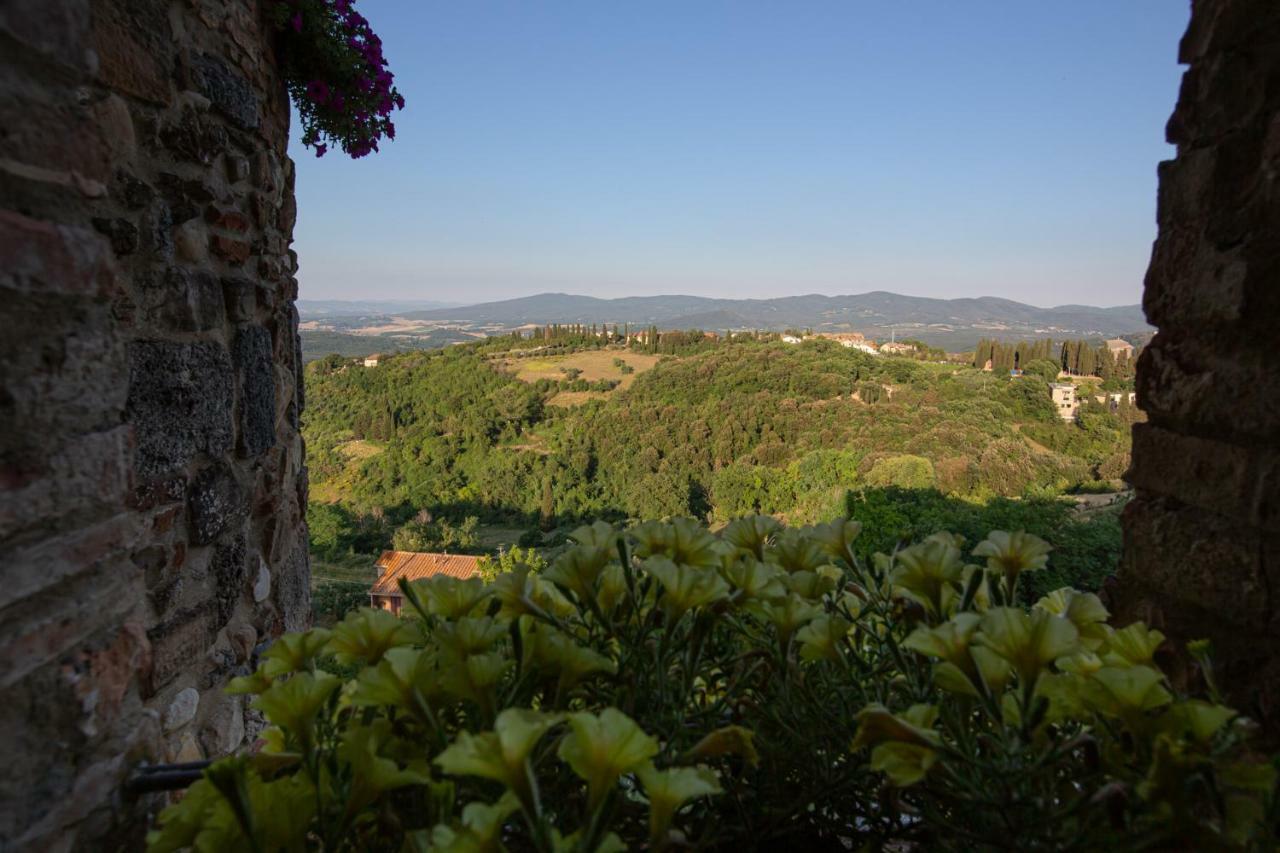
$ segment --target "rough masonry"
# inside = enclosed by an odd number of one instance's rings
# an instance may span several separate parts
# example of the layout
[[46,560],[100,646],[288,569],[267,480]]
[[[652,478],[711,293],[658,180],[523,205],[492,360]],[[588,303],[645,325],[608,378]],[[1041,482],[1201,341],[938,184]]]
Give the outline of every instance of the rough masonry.
[[286,154],[289,108],[261,1],[240,0],[10,0],[0,6],[0,516],[0,717],[6,769],[0,775],[0,849],[135,849],[161,797],[131,798],[122,783],[138,763],[219,757],[240,745],[256,724],[239,700],[221,692],[229,678],[249,670],[256,646],[309,620],[308,563],[303,515],[307,485],[298,422],[302,401],[294,255],[289,250],[295,214],[292,164]]
[[1141,618],[1162,629],[1178,644],[1201,636],[1213,639],[1219,672],[1239,708],[1274,729],[1280,721],[1280,364],[1276,359],[1280,314],[1280,4],[1263,0],[1196,0],[1178,58],[1188,66],[1166,137],[1177,146],[1176,159],[1159,165],[1158,233],[1145,283],[1144,306],[1149,321],[1160,330],[1138,364],[1138,402],[1150,421],[1135,426],[1130,479],[1138,494],[1124,513],[1125,551],[1112,601],[1123,620]]

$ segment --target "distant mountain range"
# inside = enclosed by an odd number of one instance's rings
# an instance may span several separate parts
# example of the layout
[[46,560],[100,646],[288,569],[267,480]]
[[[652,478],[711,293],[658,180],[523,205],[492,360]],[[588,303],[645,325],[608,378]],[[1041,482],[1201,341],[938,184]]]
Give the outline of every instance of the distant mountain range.
[[506,328],[554,323],[629,323],[633,325],[657,324],[660,328],[759,329],[811,328],[817,331],[855,330],[873,337],[917,337],[939,346],[972,346],[979,337],[1049,336],[1058,337],[1104,337],[1151,332],[1139,305],[1104,308],[1076,304],[1042,308],[996,297],[941,299],[908,296],[878,291],[863,294],[840,296],[808,295],[761,299],[726,299],[679,295],[607,299],[559,293],[548,293],[457,308],[427,309],[399,313],[409,319]]
[[387,316],[402,315],[406,312],[418,312],[459,308],[466,303],[428,300],[320,300],[298,299],[297,306],[302,319],[315,319],[331,317]]

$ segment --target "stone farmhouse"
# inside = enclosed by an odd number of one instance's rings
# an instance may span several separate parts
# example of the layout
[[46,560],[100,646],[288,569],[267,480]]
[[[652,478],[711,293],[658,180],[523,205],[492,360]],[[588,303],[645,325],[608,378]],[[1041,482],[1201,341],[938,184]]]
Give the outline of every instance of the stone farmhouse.
[[1122,354],[1127,358],[1131,358],[1136,348],[1130,343],[1122,339],[1106,339],[1105,344],[1108,349],[1113,355],[1118,356]]
[[401,580],[412,581],[441,576],[447,576],[462,579],[478,576],[478,556],[387,550],[382,553],[374,564],[378,571],[378,577],[370,589],[370,606],[399,614],[403,604],[403,596],[399,584]]

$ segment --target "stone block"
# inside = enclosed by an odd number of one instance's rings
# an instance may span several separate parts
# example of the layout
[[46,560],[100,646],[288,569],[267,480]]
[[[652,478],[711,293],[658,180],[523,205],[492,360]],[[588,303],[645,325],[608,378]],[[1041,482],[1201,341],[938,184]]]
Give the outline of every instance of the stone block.
[[1167,605],[1161,608],[1164,625],[1156,625],[1184,639],[1196,637],[1196,628],[1206,632],[1213,624],[1223,628],[1235,625],[1251,633],[1265,630],[1274,618],[1268,596],[1268,572],[1262,558],[1267,537],[1248,526],[1170,498],[1140,495],[1125,508],[1126,557],[1121,572],[1121,581],[1131,585],[1129,601],[1118,608],[1121,615],[1134,615],[1133,601],[1154,596]]
[[219,628],[227,624],[244,595],[249,572],[247,562],[246,539],[241,534],[228,542],[219,544],[215,549],[210,567],[211,571],[212,590],[217,614],[216,623]]
[[205,652],[215,639],[217,631],[213,624],[214,615],[210,607],[184,609],[148,631],[147,635],[153,650],[153,662],[149,687],[152,694],[164,687],[180,674],[191,671],[193,663],[204,660]]
[[40,525],[51,526],[60,518],[69,517],[72,524],[108,512],[113,514],[128,498],[132,480],[131,431],[126,425],[104,432],[72,437],[62,442],[51,442],[48,457],[22,474],[0,465],[0,541],[22,530]]
[[288,632],[304,631],[311,626],[311,600],[309,555],[304,538],[295,547],[284,562],[274,570],[272,598],[282,619],[283,629]]
[[247,81],[215,55],[201,55],[194,58],[192,65],[200,90],[216,108],[242,128],[252,130],[259,126],[260,104]]
[[93,72],[92,53],[88,50],[91,17],[89,0],[65,0],[55,3],[44,0],[7,0],[0,8],[0,29],[18,43],[59,63],[80,72]]
[[158,333],[207,331],[221,328],[225,318],[224,299],[220,282],[210,273],[204,270],[170,266],[160,274],[144,274],[138,276],[140,305],[147,323]]
[[160,191],[172,209],[174,222],[181,223],[197,217],[215,200],[216,194],[208,184],[200,179],[184,178],[172,173],[161,173],[158,182]]
[[164,715],[163,726],[165,732],[172,732],[186,725],[195,719],[200,705],[200,693],[194,688],[188,687],[178,692],[171,701]]
[[9,210],[0,210],[0,285],[20,293],[50,293],[82,295],[95,295],[104,293],[109,285],[111,268],[106,242],[91,230],[35,220]]
[[231,265],[238,266],[244,263],[251,253],[251,246],[249,242],[232,238],[219,234],[213,234],[210,239],[210,247],[213,253],[227,261]]
[[215,458],[232,448],[231,416],[233,376],[230,357],[224,347],[213,342],[180,343],[161,341],[138,341],[129,346],[130,377],[126,410],[128,420],[134,424],[136,441],[135,469],[141,477],[151,477],[172,472],[185,466],[201,452]]
[[1235,339],[1195,338],[1161,331],[1143,351],[1138,367],[1137,384],[1138,404],[1154,422],[1193,433],[1246,443],[1273,440],[1280,436],[1280,374],[1275,371],[1265,347],[1249,348],[1246,342]]
[[173,237],[176,256],[184,264],[203,265],[208,259],[208,241],[207,230],[199,220],[192,219],[179,226],[175,231]]
[[246,496],[230,466],[219,462],[201,471],[192,481],[188,495],[188,509],[191,543],[195,545],[210,544],[224,532],[246,518],[248,511]]
[[242,696],[228,696],[220,690],[214,690],[207,694],[203,703],[209,706],[199,729],[198,738],[206,754],[212,757],[220,757],[230,754],[241,746],[245,736]]
[[1237,518],[1247,524],[1255,523],[1253,507],[1257,483],[1254,475],[1266,454],[1233,444],[1177,433],[1149,423],[1134,424],[1132,456],[1135,464],[1127,479],[1137,488],[1156,494],[1172,497],[1209,513],[1216,513]]
[[237,323],[244,323],[254,319],[257,307],[257,291],[258,287],[253,281],[243,278],[223,278],[222,282],[226,312],[231,321]]
[[92,25],[93,46],[99,57],[99,78],[105,85],[138,98],[163,105],[172,100],[171,79],[174,51],[167,10],[161,0],[116,0],[95,3]]
[[232,350],[240,393],[238,409],[240,430],[239,451],[245,457],[256,457],[275,444],[275,416],[276,402],[270,334],[262,326],[246,326],[237,331]]
[[135,224],[126,219],[120,218],[95,218],[91,221],[95,229],[109,239],[113,252],[119,257],[130,255],[139,248],[140,232]]

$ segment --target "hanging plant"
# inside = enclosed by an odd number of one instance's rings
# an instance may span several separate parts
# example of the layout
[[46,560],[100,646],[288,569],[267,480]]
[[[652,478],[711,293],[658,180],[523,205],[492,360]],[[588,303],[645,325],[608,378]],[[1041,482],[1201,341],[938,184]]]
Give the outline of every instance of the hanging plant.
[[353,9],[351,0],[277,0],[271,9],[282,40],[282,66],[290,96],[298,110],[303,126],[303,144],[314,149],[319,158],[334,144],[356,159],[378,150],[379,140],[395,138],[395,127],[391,119],[392,110],[404,109],[404,97],[394,88],[394,78],[383,55],[381,40],[371,29],[367,20]]

